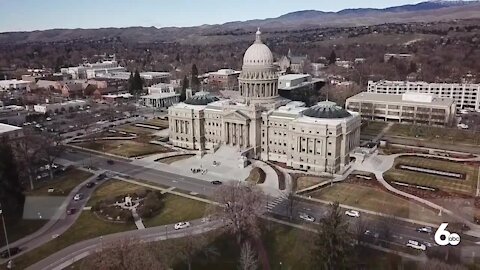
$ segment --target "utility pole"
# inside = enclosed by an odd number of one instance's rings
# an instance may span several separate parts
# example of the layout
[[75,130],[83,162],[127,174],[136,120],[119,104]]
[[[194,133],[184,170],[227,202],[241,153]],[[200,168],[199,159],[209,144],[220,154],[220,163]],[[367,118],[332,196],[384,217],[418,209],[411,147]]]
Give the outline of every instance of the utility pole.
[[3,229],[4,231],[6,243],[7,250],[8,256],[9,261],[11,257],[11,254],[9,246],[8,237],[5,223],[3,211],[1,204],[0,205],[0,215],[2,218]]

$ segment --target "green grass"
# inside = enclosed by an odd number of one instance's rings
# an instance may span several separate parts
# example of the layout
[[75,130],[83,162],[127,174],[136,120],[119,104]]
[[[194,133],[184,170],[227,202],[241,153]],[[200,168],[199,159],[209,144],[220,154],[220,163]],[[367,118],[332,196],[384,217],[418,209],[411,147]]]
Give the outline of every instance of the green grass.
[[[478,176],[478,167],[455,162],[417,157],[400,157],[395,160],[394,167],[384,174],[385,179],[428,186],[438,188],[444,191],[453,192],[472,195],[476,187]],[[464,180],[442,176],[431,175],[426,173],[413,172],[394,168],[399,163],[403,164],[444,171],[462,173],[466,173],[466,179]]]
[[400,217],[429,222],[439,222],[438,217],[436,212],[385,191],[376,188],[354,184],[338,183],[307,194],[309,196],[319,199],[330,201],[338,201],[339,203],[368,210],[379,212]]
[[152,154],[170,152],[174,150],[162,146],[133,140],[105,140],[103,141],[95,141],[78,143],[74,143],[74,145],[94,150],[108,153],[121,156],[128,157],[133,157],[147,155]]
[[24,269],[34,263],[39,261],[60,250],[78,242],[103,235],[136,229],[135,224],[128,224],[106,223],[95,217],[93,213],[89,212],[83,212],[74,225],[68,229],[65,233],[58,237],[35,249],[34,249],[19,257],[15,260],[16,268],[19,269]]
[[[42,227],[48,220],[30,220],[19,218],[10,218],[6,217],[5,219],[8,236],[9,243],[12,243],[28,235],[33,233]],[[2,229],[2,233],[0,235],[0,248],[7,244],[6,243],[4,235]]]
[[266,173],[260,168],[258,167],[256,167],[251,170],[249,176],[245,180],[253,184],[259,184],[264,183],[266,177]]
[[[52,180],[48,180],[39,184],[35,190],[25,192],[25,196],[65,196],[69,194],[74,188],[87,179],[93,175],[92,173],[82,170],[72,168],[55,177]],[[54,192],[48,194],[48,188],[53,188]]]
[[143,124],[146,124],[156,126],[164,128],[168,128],[169,127],[169,123],[168,120],[154,119],[150,119]]
[[472,145],[477,146],[480,142],[480,133],[471,131],[454,128],[437,127],[429,126],[416,125],[404,124],[394,124],[388,131],[385,135],[392,136],[408,137],[427,140],[434,143],[462,144]]
[[[84,211],[74,225],[63,234],[40,247],[33,250],[21,256],[15,261],[18,269],[22,269],[60,250],[78,242],[104,235],[137,229],[133,222],[125,224],[106,222],[96,217],[92,212]],[[157,215],[148,220],[144,221],[146,227],[150,227],[168,224],[172,224],[177,222],[200,218],[204,215],[206,204],[201,202],[171,194],[165,194],[163,200],[164,206],[161,212]],[[92,205],[96,202],[104,198],[114,196],[131,193],[147,189],[141,186],[125,182],[113,180],[106,180],[94,193],[88,203],[88,205]]]
[[363,123],[362,122],[361,133],[363,135],[368,135],[375,136],[379,134],[387,125],[388,124],[387,122],[373,121],[367,121]]
[[169,224],[173,224],[182,221],[192,220],[201,218],[205,215],[206,203],[190,199],[175,195],[169,194],[165,194],[162,200],[164,204],[162,211],[157,215],[151,218],[144,221],[144,225],[147,227],[152,227]]
[[157,160],[155,161],[167,164],[171,164],[177,161],[179,161],[187,159],[194,156],[193,154],[187,154],[183,155],[178,155],[170,157],[168,157]]
[[126,124],[128,125],[123,125],[115,128],[115,130],[130,133],[134,133],[138,135],[149,135],[154,133],[158,131],[153,129],[135,126],[134,124]]

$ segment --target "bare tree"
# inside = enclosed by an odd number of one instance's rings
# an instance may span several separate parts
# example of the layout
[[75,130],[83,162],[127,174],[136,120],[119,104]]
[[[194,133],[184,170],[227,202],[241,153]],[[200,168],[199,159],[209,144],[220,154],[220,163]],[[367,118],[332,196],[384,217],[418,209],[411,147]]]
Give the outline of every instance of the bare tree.
[[238,269],[241,270],[254,270],[258,269],[258,261],[257,259],[258,257],[254,249],[250,243],[250,242],[246,241],[242,246],[241,248],[239,261],[239,265]]
[[435,259],[430,259],[422,265],[422,269],[429,270],[467,270],[468,268],[461,265],[455,264],[448,264],[442,261]]
[[238,244],[242,243],[243,237],[246,236],[256,237],[260,234],[260,230],[257,218],[259,215],[263,214],[264,210],[262,199],[262,192],[257,187],[245,185],[241,182],[235,182],[224,185],[216,190],[215,196],[216,200],[220,204],[214,207],[213,215],[224,221],[226,225],[225,228],[228,232],[236,237]]
[[62,139],[61,137],[57,135],[58,136],[42,136],[40,139],[42,143],[41,146],[40,154],[41,158],[45,159],[45,160],[51,169],[49,169],[50,179],[53,179],[53,170],[52,166],[54,162],[64,151],[65,150],[63,145],[62,144]]
[[169,269],[169,265],[167,265],[163,262],[160,259],[155,253],[157,249],[152,247],[159,245],[157,244],[143,244],[134,239],[126,239],[108,246],[108,249],[104,249],[99,252],[94,254],[91,258],[87,258],[82,266],[83,269],[118,270],[116,269],[125,270],[161,269]]
[[175,248],[177,255],[187,266],[189,270],[192,268],[192,258],[196,255],[202,250],[206,255],[210,255],[209,251],[216,252],[207,247],[208,243],[207,238],[203,235],[192,235],[190,230],[186,235],[178,240],[176,243]]
[[365,233],[368,227],[367,222],[361,217],[359,217],[354,225],[353,230],[354,236],[357,242],[357,244],[359,244],[363,242],[365,238]]
[[19,168],[21,168],[20,173],[24,177],[28,178],[30,185],[31,190],[35,189],[34,188],[34,178],[36,174],[36,168],[39,164],[42,148],[42,141],[40,136],[32,133],[30,130],[25,130],[24,136],[17,146],[15,152],[17,157],[20,164]]

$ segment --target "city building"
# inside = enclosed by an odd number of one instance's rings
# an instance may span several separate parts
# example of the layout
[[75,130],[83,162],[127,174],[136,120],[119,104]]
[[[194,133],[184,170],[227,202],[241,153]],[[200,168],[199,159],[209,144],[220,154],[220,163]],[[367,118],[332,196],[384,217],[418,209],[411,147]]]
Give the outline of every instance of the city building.
[[285,71],[289,70],[294,73],[302,73],[304,72],[303,68],[305,63],[308,58],[307,55],[299,56],[294,56],[289,48],[288,54],[280,59],[278,63],[280,70]]
[[0,91],[10,91],[14,90],[21,91],[30,91],[30,86],[31,88],[32,82],[30,81],[20,80],[14,79],[10,79],[12,80],[0,80]]
[[85,63],[81,65],[74,67],[61,68],[61,74],[67,74],[71,75],[72,79],[87,79],[94,78],[98,76],[103,74],[121,71],[125,71],[125,68],[118,65],[118,62],[115,60],[108,60],[110,61],[105,61],[94,63]]
[[144,95],[140,97],[140,103],[145,106],[155,108],[167,108],[174,104],[179,103],[180,94],[176,94],[175,87],[171,84],[160,83],[152,86],[148,88],[148,95]]
[[413,59],[413,55],[411,54],[406,54],[402,53],[396,54],[391,53],[388,53],[384,54],[384,62],[387,62],[391,60],[391,59],[395,59],[407,61],[411,61]]
[[84,93],[83,92],[84,88],[85,90],[83,83],[72,82],[68,82],[64,84],[61,91],[63,96],[72,98],[75,97],[82,97]]
[[168,111],[170,132],[169,139],[173,145],[184,148],[198,150],[201,155],[207,150],[213,151],[222,145],[236,146],[245,157],[282,162],[293,168],[312,172],[337,173],[346,169],[350,161],[349,153],[359,145],[360,125],[360,117],[358,113],[347,111],[331,102],[321,102],[311,107],[305,107],[304,102],[292,101],[279,96],[278,91],[279,80],[273,64],[273,55],[269,48],[261,41],[261,32],[257,31],[255,41],[244,54],[242,71],[239,77],[239,87],[240,97],[233,99],[220,99],[206,92],[199,92],[182,102],[170,107]]
[[41,79],[36,82],[36,88],[42,88],[53,91],[57,91],[60,92],[63,87],[65,83],[61,81],[59,81],[45,80]]
[[[143,79],[146,86],[148,86],[159,83],[170,83],[171,74],[168,72],[140,72],[139,75]],[[119,83],[124,84],[130,79],[131,73],[126,71],[114,71],[116,72],[111,72],[98,74],[95,78],[97,80],[105,80],[109,81],[109,85],[113,85],[113,81],[121,82]]]
[[402,94],[407,92],[430,93],[434,94],[440,97],[446,97],[453,98],[458,109],[472,109],[480,111],[480,84],[470,84],[448,83],[436,83],[418,82],[396,81],[377,81],[379,82],[369,81],[367,89],[368,92],[391,94]]
[[134,97],[132,94],[128,93],[124,93],[120,94],[111,94],[101,95],[101,99],[106,103],[112,104],[115,103],[123,103],[133,99]]
[[325,82],[321,79],[317,78],[312,78],[312,76],[308,74],[289,74],[285,75],[279,76],[278,83],[278,87],[279,95],[285,98],[292,100],[300,101],[304,102],[308,104],[309,100],[312,95],[318,95],[318,92]]
[[346,109],[360,113],[363,119],[371,120],[388,121],[403,123],[443,126],[449,126],[453,124],[455,116],[455,101],[451,98],[438,97],[432,94],[409,92],[402,94],[384,94],[378,93],[362,92],[346,100]]
[[209,89],[216,90],[238,90],[238,78],[241,72],[230,69],[220,69],[219,71],[213,72],[208,73],[208,83]]
[[45,114],[49,114],[66,112],[70,112],[77,111],[83,108],[87,105],[87,102],[83,100],[73,100],[69,101],[56,103],[50,103],[34,105],[33,110],[36,112]]

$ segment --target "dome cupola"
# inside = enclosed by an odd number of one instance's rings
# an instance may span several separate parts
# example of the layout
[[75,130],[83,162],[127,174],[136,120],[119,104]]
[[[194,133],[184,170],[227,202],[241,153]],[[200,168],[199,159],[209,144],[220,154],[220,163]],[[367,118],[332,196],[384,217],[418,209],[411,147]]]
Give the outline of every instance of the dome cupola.
[[262,42],[261,37],[261,33],[259,28],[256,33],[256,38],[254,42],[246,51],[244,55],[243,61],[243,65],[248,66],[269,66],[273,65],[273,55],[270,49]]
[[332,119],[346,118],[351,116],[351,114],[346,110],[339,106],[334,102],[328,101],[322,101],[311,107],[303,112],[303,115],[306,116],[315,118]]

